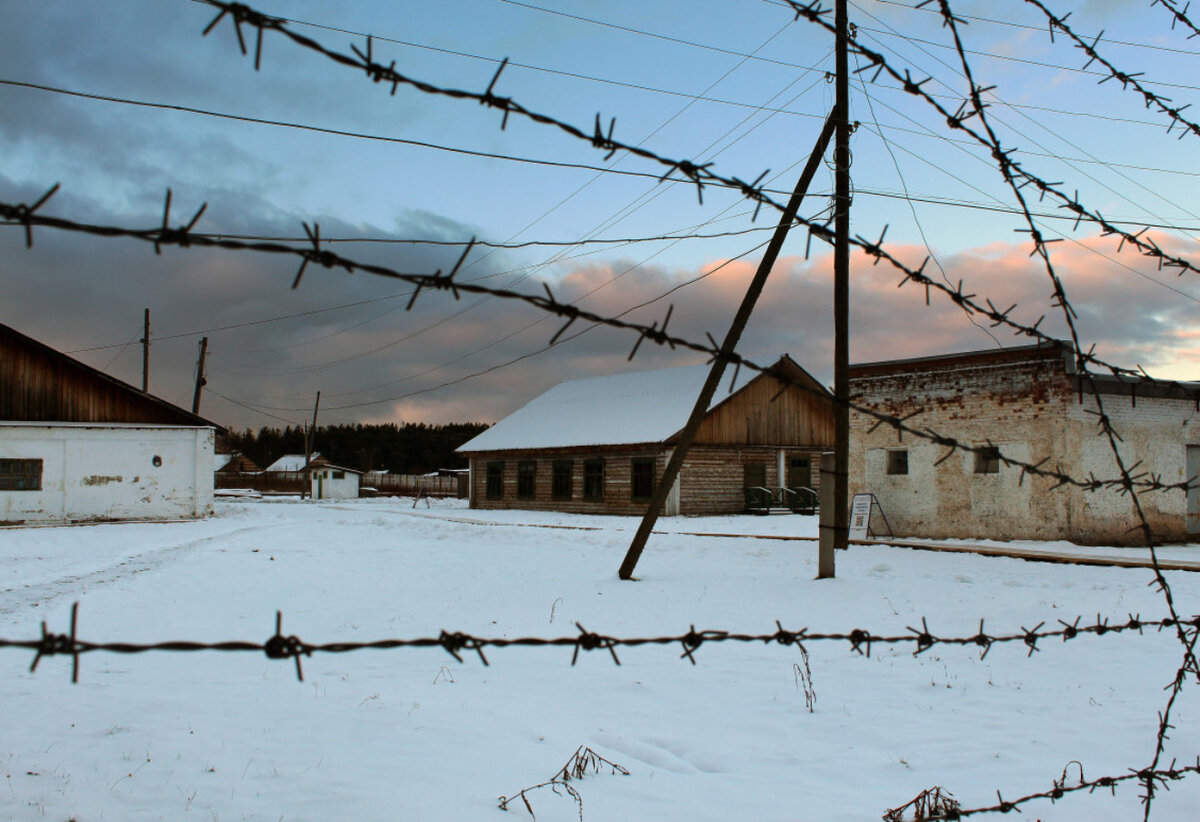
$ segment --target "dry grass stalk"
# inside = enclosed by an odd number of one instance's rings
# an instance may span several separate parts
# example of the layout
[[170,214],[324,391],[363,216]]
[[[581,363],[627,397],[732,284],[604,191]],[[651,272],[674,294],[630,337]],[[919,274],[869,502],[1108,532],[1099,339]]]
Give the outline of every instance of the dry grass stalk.
[[583,806],[581,794],[569,782],[573,779],[578,780],[591,773],[598,774],[607,769],[613,774],[629,775],[629,771],[622,766],[607,759],[586,746],[580,746],[561,769],[549,780],[523,789],[511,797],[500,795],[498,805],[501,810],[508,810],[510,804],[519,798],[532,818],[537,820],[527,794],[547,787],[559,796],[564,792],[575,801],[578,811],[580,822],[583,822]]

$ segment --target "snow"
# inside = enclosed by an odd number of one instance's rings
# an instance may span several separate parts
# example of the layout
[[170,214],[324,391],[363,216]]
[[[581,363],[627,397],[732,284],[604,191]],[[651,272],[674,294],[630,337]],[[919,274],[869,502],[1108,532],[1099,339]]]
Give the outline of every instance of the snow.
[[[298,472],[304,469],[306,462],[305,455],[301,454],[287,454],[278,459],[265,469],[265,472]],[[311,459],[315,460],[320,457],[320,452],[314,452]]]
[[[70,684],[70,659],[47,656],[31,675],[25,650],[0,649],[3,683],[0,818],[21,820],[499,820],[497,798],[549,780],[581,744],[631,771],[627,777],[605,771],[574,781],[587,822],[636,819],[869,820],[938,784],[970,808],[1045,790],[1068,768],[1091,779],[1146,765],[1152,759],[1158,715],[1182,653],[1170,631],[1041,642],[1031,656],[1021,642],[994,647],[982,661],[974,648],[937,647],[915,658],[909,648],[873,647],[869,658],[835,642],[808,642],[815,705],[807,710],[798,649],[774,644],[708,643],[687,663],[677,645],[620,648],[618,667],[604,650],[584,653],[572,668],[571,649],[491,648],[487,668],[469,651],[460,664],[439,648],[361,651],[304,658],[305,682],[297,682],[293,663],[254,653],[85,654],[78,683]],[[1003,633],[1063,621],[1163,617],[1166,608],[1145,570],[1072,566],[874,545],[839,553],[837,579],[816,581],[816,543],[687,535],[683,532],[815,536],[814,517],[711,517],[661,520],[631,584],[614,576],[637,519],[512,511],[470,511],[454,500],[413,509],[411,498],[309,503],[278,499],[218,501],[216,516],[200,521],[0,530],[0,638],[23,639],[67,629],[71,602],[80,602],[79,635],[91,641],[266,640],[281,609],[284,632],[311,642],[437,636],[443,629],[497,637],[576,635],[576,625],[615,636],[656,636],[710,628],[766,634],[776,627],[903,634],[926,618],[934,634]],[[1119,820],[1142,818],[1136,784],[1024,805],[1024,820]],[[1165,761],[1196,762],[1200,688],[1191,682],[1177,702]],[[1200,776],[1156,796],[1153,820],[1194,820],[1200,803]],[[571,799],[542,788],[527,795],[539,820],[577,820],[580,813]],[[1167,574],[1181,614],[1200,612],[1200,575],[1174,571]],[[1194,558],[1200,549],[1190,545],[1166,553]],[[529,818],[519,799],[508,814]]]
[[[462,453],[517,449],[652,443],[663,442],[684,427],[711,368],[708,364],[572,380],[560,383],[457,449]],[[710,408],[724,401],[731,392],[728,376],[714,395]],[[758,374],[743,368],[731,390],[738,390]]]

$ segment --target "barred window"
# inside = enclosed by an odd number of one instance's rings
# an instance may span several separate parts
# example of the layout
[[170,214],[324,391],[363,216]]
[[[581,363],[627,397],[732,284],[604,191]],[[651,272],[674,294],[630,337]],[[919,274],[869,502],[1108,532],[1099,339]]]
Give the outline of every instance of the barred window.
[[22,459],[0,458],[0,491],[41,491],[43,463],[43,459]]

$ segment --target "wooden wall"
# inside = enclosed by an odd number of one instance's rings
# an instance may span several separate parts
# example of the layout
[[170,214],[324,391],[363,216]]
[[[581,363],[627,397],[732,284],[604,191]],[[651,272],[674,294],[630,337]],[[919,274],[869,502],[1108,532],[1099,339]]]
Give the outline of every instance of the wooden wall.
[[[640,449],[515,452],[472,458],[473,509],[515,509],[627,515],[641,515],[647,506],[644,500],[634,501],[631,496],[631,467],[633,458],[652,457],[656,460],[656,478],[660,476],[669,458],[669,449]],[[744,465],[753,462],[765,464],[768,485],[778,486],[778,449],[767,447],[726,447],[694,446],[689,452],[680,474],[680,515],[736,514],[744,511]],[[605,459],[604,500],[583,499],[583,465],[585,460],[600,457]],[[552,493],[553,462],[572,459],[572,493],[570,499],[554,499]],[[518,463],[525,460],[535,461],[535,495],[531,498],[518,498]],[[487,499],[487,463],[501,461],[503,465],[503,498]],[[819,489],[819,455],[826,447],[784,449],[786,458],[793,456],[810,456],[812,467],[809,487]]]
[[829,449],[822,447],[781,449],[785,451],[785,476],[780,480],[778,469],[778,449],[767,447],[722,447],[698,446],[690,449],[680,474],[680,514],[686,515],[736,514],[745,511],[744,487],[745,465],[756,462],[765,466],[766,483],[768,487],[781,487],[786,484],[787,460],[794,456],[809,456],[811,463],[811,475],[805,485],[819,492],[819,471],[820,453]]
[[205,420],[62,354],[5,326],[0,325],[0,420],[194,425],[212,425]]
[[832,399],[814,382],[812,392],[791,385],[780,392],[783,384],[769,375],[763,375],[729,397],[710,413],[701,423],[695,442],[708,445],[819,446],[831,448],[835,440]]
[[[645,511],[646,502],[632,500],[632,459],[637,458],[654,458],[656,479],[660,476],[668,458],[661,447],[599,450],[576,449],[510,453],[471,457],[473,490],[471,507],[479,509],[504,509],[547,510],[577,513],[639,515]],[[603,458],[605,463],[604,496],[602,500],[584,500],[583,495],[584,459]],[[553,462],[572,459],[572,491],[570,499],[554,499],[552,495]],[[517,494],[518,463],[527,460],[535,461],[535,495],[531,498],[519,498]],[[503,461],[503,495],[501,499],[487,499],[487,463]]]

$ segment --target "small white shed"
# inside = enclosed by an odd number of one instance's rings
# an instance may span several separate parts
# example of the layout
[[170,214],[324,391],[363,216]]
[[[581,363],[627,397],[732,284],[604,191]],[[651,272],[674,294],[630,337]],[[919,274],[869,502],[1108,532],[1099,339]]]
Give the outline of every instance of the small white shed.
[[311,487],[310,486],[311,499],[345,499],[358,498],[363,472],[353,469],[322,462],[309,466]]

